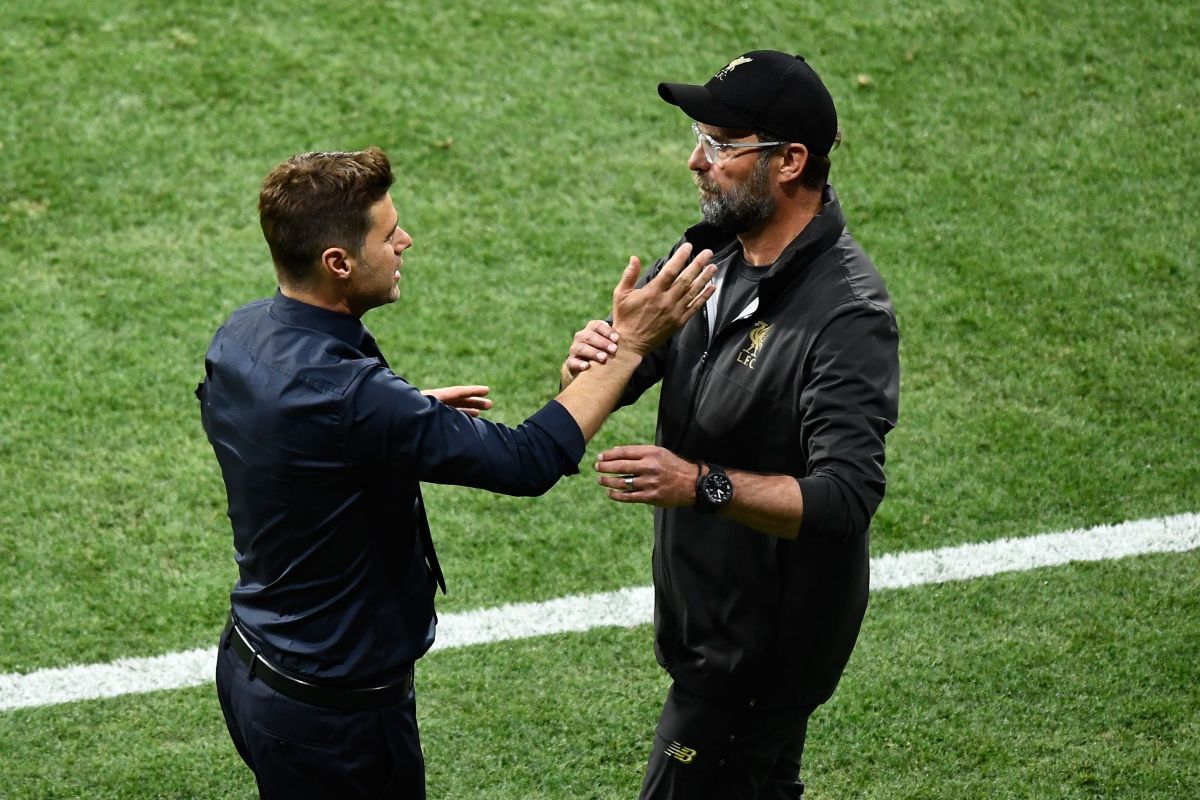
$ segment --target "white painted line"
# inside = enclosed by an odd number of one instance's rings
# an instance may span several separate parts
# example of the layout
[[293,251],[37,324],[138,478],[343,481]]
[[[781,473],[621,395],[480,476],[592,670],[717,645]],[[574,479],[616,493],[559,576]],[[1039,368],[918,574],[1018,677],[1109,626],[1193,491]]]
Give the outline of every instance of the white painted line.
[[1064,564],[1074,561],[1102,561],[1142,554],[1185,551],[1200,548],[1200,514],[1185,514],[1070,531],[943,548],[929,551],[888,554],[871,560],[871,589],[898,588],[974,578]]
[[107,663],[38,670],[32,673],[0,675],[0,710],[50,705],[130,694],[203,685],[213,680],[216,652],[214,647],[143,658],[125,658]]
[[[901,588],[1022,571],[1080,561],[1107,560],[1148,553],[1179,552],[1200,548],[1200,514],[1184,514],[1092,528],[923,551],[884,555],[872,560],[872,590]],[[215,648],[202,648],[147,658],[125,658],[108,663],[39,670],[31,673],[0,675],[0,710],[51,705],[83,700],[202,685],[211,681],[215,662]],[[632,627],[652,621],[653,596],[651,587],[634,587],[606,593],[567,597],[539,603],[522,603],[441,616],[436,650],[568,632],[580,632],[599,627]]]
[[653,610],[653,591],[651,586],[626,588],[612,592],[582,596],[570,596],[542,602],[513,604],[439,616],[438,632],[433,651],[551,634],[586,631],[598,627],[632,627],[651,622]]

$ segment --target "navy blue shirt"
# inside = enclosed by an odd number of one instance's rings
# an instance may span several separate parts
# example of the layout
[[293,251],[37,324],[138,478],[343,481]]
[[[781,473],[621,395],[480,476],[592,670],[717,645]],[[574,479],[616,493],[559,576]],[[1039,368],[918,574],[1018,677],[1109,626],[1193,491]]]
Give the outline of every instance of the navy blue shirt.
[[205,357],[206,378],[198,388],[203,426],[214,449],[225,482],[239,578],[231,594],[232,610],[249,636],[275,664],[307,676],[353,687],[392,683],[434,643],[434,591],[441,578],[421,497],[419,481],[471,486],[511,495],[538,495],[549,489],[562,475],[576,473],[586,445],[576,422],[559,403],[552,401],[515,429],[472,417],[427,396],[392,372],[360,319],[306,304],[279,294],[237,309],[215,335]]

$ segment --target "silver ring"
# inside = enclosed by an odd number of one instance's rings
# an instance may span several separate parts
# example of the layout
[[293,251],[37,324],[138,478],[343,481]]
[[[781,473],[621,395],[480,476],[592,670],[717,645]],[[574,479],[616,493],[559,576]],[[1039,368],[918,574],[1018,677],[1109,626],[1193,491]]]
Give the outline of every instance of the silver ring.
[[634,476],[624,476],[624,492],[632,492],[634,489],[633,485],[634,483]]

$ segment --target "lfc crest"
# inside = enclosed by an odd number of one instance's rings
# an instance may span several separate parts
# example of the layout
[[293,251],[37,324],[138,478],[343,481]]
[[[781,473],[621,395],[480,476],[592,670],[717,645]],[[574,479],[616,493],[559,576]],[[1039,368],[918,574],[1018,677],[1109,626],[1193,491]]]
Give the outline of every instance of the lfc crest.
[[739,66],[747,63],[751,63],[754,59],[743,57],[739,57],[732,61],[718,72],[714,77],[715,78],[723,81],[726,75],[727,75]]
[[754,370],[755,362],[771,329],[771,324],[761,320],[755,323],[749,334],[749,345],[738,353],[737,359],[738,363]]

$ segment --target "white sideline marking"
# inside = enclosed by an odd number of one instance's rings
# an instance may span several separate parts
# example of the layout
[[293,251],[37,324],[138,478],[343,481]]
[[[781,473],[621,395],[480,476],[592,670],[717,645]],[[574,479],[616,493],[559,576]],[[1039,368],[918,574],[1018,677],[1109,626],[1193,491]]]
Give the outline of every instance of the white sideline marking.
[[[1148,553],[1179,552],[1200,548],[1200,514],[1185,514],[1077,530],[922,551],[883,555],[872,560],[872,590],[900,588],[974,578],[1083,561],[1107,560]],[[216,648],[209,647],[146,658],[124,658],[108,663],[39,670],[29,674],[0,674],[0,710],[42,706],[128,694],[203,685],[212,680]],[[513,604],[441,616],[436,650],[568,632],[582,632],[598,627],[634,627],[652,621],[653,593],[648,586],[590,595],[565,597],[544,602]]]

